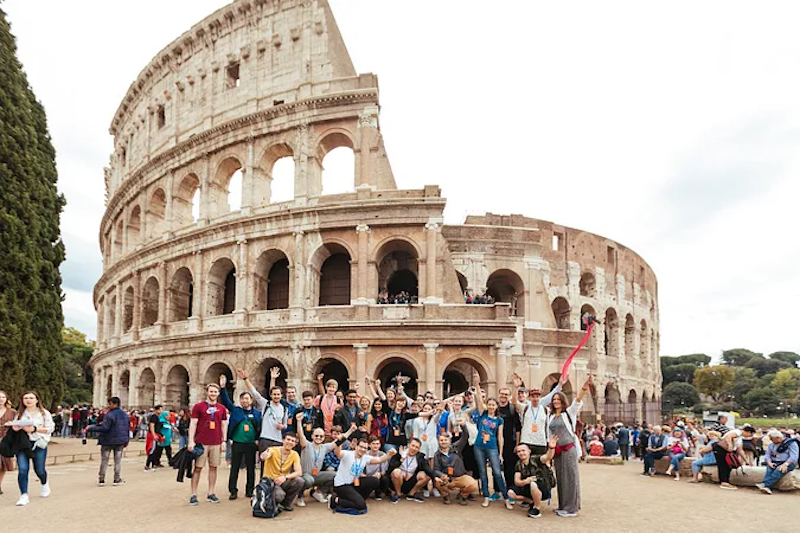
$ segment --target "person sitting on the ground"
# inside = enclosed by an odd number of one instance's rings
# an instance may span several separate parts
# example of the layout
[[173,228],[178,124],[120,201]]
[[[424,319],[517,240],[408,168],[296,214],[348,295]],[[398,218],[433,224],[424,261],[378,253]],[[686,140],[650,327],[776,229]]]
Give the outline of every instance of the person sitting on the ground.
[[515,467],[514,482],[515,488],[509,491],[509,497],[517,501],[527,502],[531,504],[528,510],[528,517],[538,518],[542,515],[539,509],[542,500],[549,500],[551,496],[550,478],[545,470],[554,456],[558,438],[554,435],[548,440],[547,453],[543,455],[532,455],[530,449],[527,444],[519,444],[516,451],[519,459]]
[[771,430],[768,434],[770,441],[765,455],[766,473],[763,482],[756,485],[760,491],[766,494],[772,494],[772,487],[786,474],[794,470],[797,464],[800,453],[800,445],[796,439],[792,438],[786,438],[779,430]]
[[392,449],[382,456],[376,457],[368,454],[369,446],[367,439],[363,438],[359,440],[354,451],[344,451],[341,447],[342,439],[340,436],[335,442],[334,452],[340,460],[341,465],[334,479],[334,494],[328,500],[329,507],[332,511],[347,514],[363,514],[367,512],[366,499],[379,485],[379,481],[376,477],[370,476],[362,477],[367,464],[378,464],[390,460],[397,452]]
[[689,448],[689,444],[684,433],[680,428],[676,427],[668,440],[667,449],[670,459],[670,465],[666,472],[667,475],[675,475],[674,479],[679,482],[680,478],[680,461],[684,459]]
[[305,484],[303,474],[300,457],[294,449],[297,444],[297,436],[293,433],[287,433],[283,438],[283,446],[267,448],[261,455],[263,474],[275,483],[274,493],[276,503],[280,504],[284,511],[292,511],[295,498],[302,491]]
[[660,425],[655,425],[653,429],[653,434],[650,436],[647,444],[646,451],[643,476],[651,476],[655,471],[655,460],[663,457],[666,455],[668,446],[666,436],[662,434],[662,429]]
[[605,442],[603,444],[603,456],[620,456],[620,448],[615,436],[613,433],[609,433],[606,438]]
[[589,455],[592,456],[599,457],[604,455],[604,448],[603,444],[598,436],[594,435],[592,437],[588,447],[589,447]]
[[716,465],[716,459],[713,450],[713,445],[718,441],[721,436],[719,432],[711,430],[706,435],[709,440],[708,444],[698,449],[699,458],[692,462],[693,479],[689,483],[700,483],[700,473],[703,466],[711,466]]
[[389,471],[395,493],[390,500],[391,504],[397,503],[402,495],[406,495],[407,500],[419,503],[424,503],[424,498],[417,493],[435,476],[429,465],[427,458],[419,451],[422,443],[418,438],[410,438],[407,448],[402,448],[389,465]]

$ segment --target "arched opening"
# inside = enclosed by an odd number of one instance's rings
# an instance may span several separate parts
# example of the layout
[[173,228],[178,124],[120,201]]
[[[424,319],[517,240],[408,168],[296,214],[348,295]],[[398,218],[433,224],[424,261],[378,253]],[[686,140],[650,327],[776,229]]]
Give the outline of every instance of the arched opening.
[[227,364],[220,362],[216,362],[207,369],[204,376],[204,387],[212,383],[219,384],[219,379],[220,375],[225,375],[227,379],[226,390],[228,395],[235,403],[236,399],[234,394],[236,382],[231,369]]
[[320,143],[322,154],[320,160],[322,164],[322,190],[321,194],[326,195],[350,192],[355,190],[355,159],[353,143],[348,136],[342,133],[333,133],[323,138]]
[[595,297],[596,293],[596,284],[595,277],[592,273],[584,272],[581,276],[579,284],[579,290],[581,296],[590,297]]
[[173,207],[172,212],[172,219],[174,223],[174,227],[181,228],[193,224],[199,217],[200,193],[200,180],[195,174],[191,173],[183,177],[178,184],[173,194],[172,203]]
[[157,277],[149,277],[145,284],[142,293],[142,327],[148,327],[153,325],[158,321],[159,307],[159,283]]
[[290,291],[290,265],[286,256],[282,251],[273,249],[263,252],[256,262],[254,275],[255,293],[255,309],[262,310],[285,309],[289,307]]
[[[264,169],[265,177],[261,191],[257,196],[258,201],[262,203],[274,203],[290,201],[294,199],[295,193],[295,162],[292,148],[283,142],[269,147],[264,153],[261,160],[260,168]],[[256,180],[259,184],[262,180]]]
[[350,254],[343,246],[333,243],[327,243],[317,250],[312,259],[312,269],[319,269],[317,289],[318,298],[317,302],[318,306],[349,305],[351,301],[351,273]]
[[589,325],[584,321],[583,317],[587,315],[596,316],[596,310],[591,306],[586,304],[581,307],[581,330],[586,331]]
[[227,258],[222,258],[215,261],[209,272],[209,276],[207,288],[207,299],[208,303],[207,312],[208,315],[221,315],[230,314],[235,310],[236,296],[236,269],[232,261]]
[[493,298],[496,302],[509,303],[511,306],[511,312],[512,316],[525,317],[524,300],[524,285],[519,275],[511,270],[502,269],[496,271],[490,275],[487,281],[487,294]]
[[[211,218],[222,216],[234,210],[235,207],[241,208],[242,196],[242,178],[241,170],[243,166],[240,161],[233,157],[228,157],[220,163],[211,183],[210,195],[208,199],[208,205]],[[236,182],[232,179],[237,175]],[[238,189],[231,187],[238,185]]]
[[169,322],[174,322],[186,320],[192,316],[193,302],[193,278],[190,270],[183,266],[174,273],[169,287],[168,296]]
[[403,240],[394,240],[384,244],[380,249],[377,255],[379,259],[377,263],[379,291],[379,301],[387,300],[392,304],[399,299],[401,303],[416,303],[419,294],[418,279],[419,274],[418,255],[413,245]]
[[615,384],[609,383],[605,389],[605,395],[604,418],[605,422],[609,424],[621,421],[623,413],[621,399],[619,391]]
[[138,407],[143,408],[149,408],[155,406],[155,375],[152,369],[146,367],[142,372],[137,389],[138,389]]
[[130,286],[125,289],[123,300],[123,332],[126,333],[132,329],[133,324],[134,298],[135,300],[133,287]]
[[[560,378],[560,373],[552,373],[543,380],[541,388],[542,395],[545,395],[552,391],[557,385]],[[563,385],[562,391],[566,396],[568,401],[571,402],[573,398],[573,392],[572,379]]]
[[551,307],[554,315],[556,326],[559,329],[570,329],[570,306],[567,300],[562,297],[558,297],[553,300]]
[[113,252],[114,260],[117,261],[121,258],[123,254],[124,230],[124,222],[121,220],[117,223],[116,230],[114,233],[114,241]]
[[616,312],[613,308],[608,308],[605,315],[605,322],[604,320],[605,330],[604,343],[606,356],[612,358],[618,358],[619,356],[618,334],[619,324],[618,318]]
[[110,298],[109,313],[109,338],[116,336],[117,315],[116,311],[117,307],[117,299],[116,294]]
[[649,365],[650,363],[649,353],[648,334],[647,324],[645,320],[640,321],[640,349],[639,362],[640,366],[643,365]]
[[635,371],[636,362],[635,345],[636,328],[634,319],[631,314],[627,314],[625,321],[625,352],[627,369],[627,373],[632,376]]
[[163,189],[159,188],[154,191],[151,197],[147,213],[147,225],[148,239],[153,239],[160,238],[166,230],[166,195]]
[[121,407],[128,408],[129,406],[129,401],[130,373],[128,370],[124,370],[120,375],[119,380],[117,395],[120,399],[121,403]]
[[316,375],[323,374],[323,384],[327,383],[328,379],[333,379],[337,381],[340,390],[345,391],[350,388],[349,381],[349,373],[345,365],[339,360],[332,357],[324,357],[318,361],[314,367],[314,371],[312,374],[316,379]]
[[[285,391],[287,385],[288,373],[286,367],[277,359],[273,358],[269,358],[262,361],[259,366],[251,380],[255,388],[260,391],[265,398],[269,398],[270,369],[274,367],[278,367],[280,371],[278,378],[276,380],[276,385]],[[297,398],[300,399],[299,393]]]
[[443,382],[443,397],[447,398],[453,395],[465,392],[472,384],[474,372],[478,374],[481,387],[485,389],[488,385],[488,377],[484,368],[473,360],[469,358],[459,358],[448,364],[444,371],[442,376]]
[[627,402],[624,406],[622,423],[631,424],[637,422],[637,402],[638,400],[636,391],[633,389],[631,389],[628,395]]
[[128,245],[129,249],[136,247],[140,242],[141,214],[141,209],[139,205],[135,205],[132,209],[127,229],[128,233]]
[[467,296],[469,288],[468,285],[468,281],[465,275],[458,271],[456,273],[462,295]]
[[113,389],[113,378],[110,374],[107,378],[106,383],[105,396],[104,400],[106,400],[111,397],[114,396]]
[[661,404],[654,391],[650,398],[645,394],[642,400],[645,402],[644,409],[645,422],[654,423],[658,423],[661,419]]
[[190,391],[189,376],[187,369],[181,365],[176,365],[171,368],[167,375],[166,386],[166,392],[164,402],[165,408],[177,410],[183,407],[189,406]]
[[405,378],[410,378],[404,385],[405,392],[413,399],[418,393],[418,377],[417,372],[413,364],[401,357],[394,357],[383,361],[376,371],[374,378],[380,379],[383,387],[386,388],[397,385],[396,379],[399,373]]

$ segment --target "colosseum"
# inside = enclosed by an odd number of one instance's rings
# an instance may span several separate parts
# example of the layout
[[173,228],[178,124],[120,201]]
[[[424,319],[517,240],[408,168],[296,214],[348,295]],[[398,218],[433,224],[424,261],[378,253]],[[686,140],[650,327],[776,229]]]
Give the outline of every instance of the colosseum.
[[[492,396],[518,372],[528,385],[550,390],[566,357],[583,338],[582,313],[595,313],[602,321],[573,364],[567,394],[591,372],[597,379],[592,401],[585,402],[585,419],[652,420],[660,415],[659,319],[656,276],[644,260],[631,250],[602,236],[519,215],[469,216],[462,225],[443,224],[444,197],[436,184],[417,190],[398,189],[381,136],[378,77],[356,72],[327,0],[238,0],[204,19],[161,51],[131,85],[110,126],[115,148],[105,175],[107,206],[99,232],[104,271],[93,292],[98,319],[97,348],[92,358],[95,406],[108,395],[120,396],[125,407],[140,408],[160,403],[173,408],[198,400],[205,384],[243,367],[260,387],[267,385],[269,367],[281,367],[280,383],[316,391],[316,375],[336,378],[343,387],[379,377],[385,385],[399,372],[411,378],[407,389],[446,395],[465,389],[475,370]],[[336,149],[349,151],[354,162],[347,192],[330,191],[324,170],[327,155]],[[386,303],[386,295],[403,295],[402,303]],[[290,169],[280,184],[277,167]]]

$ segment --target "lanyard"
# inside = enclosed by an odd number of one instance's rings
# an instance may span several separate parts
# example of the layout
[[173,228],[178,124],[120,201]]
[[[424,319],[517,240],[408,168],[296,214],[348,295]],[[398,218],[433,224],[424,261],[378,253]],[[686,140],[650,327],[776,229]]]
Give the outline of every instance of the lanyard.
[[359,477],[361,473],[364,469],[364,458],[360,459],[356,458],[355,452],[353,452],[353,462],[350,470],[351,474],[355,477]]
[[403,415],[403,413],[398,413],[394,412],[391,418],[392,426],[400,428],[400,423],[402,419]]
[[322,453],[322,446],[320,446],[318,450],[312,443],[312,450],[314,454],[314,466],[317,467],[320,462],[319,460]]
[[214,406],[212,410],[212,405],[208,402],[206,402],[207,406],[208,406],[207,411],[207,413],[211,415],[211,421],[213,422],[215,419],[215,415],[217,411],[216,404],[215,402]]
[[313,407],[308,409],[304,408],[303,413],[304,411],[304,420],[308,422],[311,422],[313,418]]
[[283,473],[283,468],[285,464],[289,459],[291,455],[291,450],[287,455],[285,459],[284,460],[283,453],[283,449],[281,446],[279,453],[279,471],[282,475]]
[[410,456],[403,460],[403,466],[401,469],[406,473],[411,473],[410,466],[411,468],[412,460],[416,461],[416,456]]
[[271,402],[268,409],[269,413],[269,417],[273,420],[277,421],[277,418],[273,409],[273,405]]

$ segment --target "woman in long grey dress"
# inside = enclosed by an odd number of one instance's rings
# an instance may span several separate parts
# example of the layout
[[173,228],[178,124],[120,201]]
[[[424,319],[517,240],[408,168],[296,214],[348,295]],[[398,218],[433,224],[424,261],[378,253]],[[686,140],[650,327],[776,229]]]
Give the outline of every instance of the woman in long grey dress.
[[577,421],[583,404],[582,399],[592,382],[591,375],[584,384],[572,404],[567,407],[567,401],[565,395],[560,392],[553,396],[551,406],[552,410],[548,420],[550,434],[557,436],[557,442],[554,461],[557,481],[558,501],[558,509],[554,512],[562,517],[575,517],[580,509],[580,484],[578,466],[580,455],[580,445],[575,430]]

